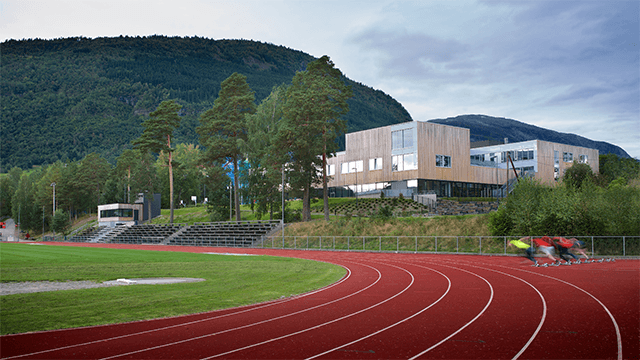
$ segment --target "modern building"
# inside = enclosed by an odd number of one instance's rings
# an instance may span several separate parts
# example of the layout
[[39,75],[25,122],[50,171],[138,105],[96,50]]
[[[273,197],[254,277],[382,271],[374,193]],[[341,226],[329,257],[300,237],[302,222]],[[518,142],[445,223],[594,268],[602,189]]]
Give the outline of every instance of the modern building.
[[[415,121],[346,134],[346,150],[327,160],[327,170],[332,179],[328,183],[331,197],[377,194],[384,189],[386,196],[391,196],[435,193],[438,197],[490,197],[511,179],[515,178],[514,166],[518,175],[533,176],[544,183],[552,184],[560,178],[566,169],[576,161],[588,163],[594,172],[598,171],[598,150],[537,140],[471,148],[469,129],[427,122]],[[508,155],[514,164],[507,165]]]
[[160,215],[161,209],[161,199],[160,194],[154,194],[150,197],[145,193],[140,193],[134,204],[119,203],[102,205],[98,205],[98,220],[99,226],[113,227],[123,225],[127,226],[141,224],[146,221],[150,220]]

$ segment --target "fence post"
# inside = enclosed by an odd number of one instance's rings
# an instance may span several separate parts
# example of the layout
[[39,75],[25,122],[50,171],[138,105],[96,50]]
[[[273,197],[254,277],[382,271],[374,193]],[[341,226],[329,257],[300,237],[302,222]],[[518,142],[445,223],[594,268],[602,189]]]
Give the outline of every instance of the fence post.
[[625,236],[622,237],[623,245],[623,256],[626,256],[626,247]]
[[320,236],[319,239],[320,249],[322,249],[322,236]]
[[306,249],[309,250],[309,243],[308,234],[306,237]]
[[333,250],[337,249],[335,247],[335,236],[333,236]]
[[350,251],[350,236],[347,236],[347,246],[348,244],[347,250]]
[[438,250],[436,249],[438,249],[437,242],[437,235],[435,238],[435,243],[434,241],[435,245],[435,252],[436,254]]
[[379,250],[381,253],[381,236],[379,236]]
[[365,236],[362,237],[363,245],[363,251],[367,250],[366,249],[365,242]]
[[460,252],[459,251],[459,238],[460,237],[456,236],[456,253]]
[[506,240],[506,236],[504,236],[503,243],[504,251],[505,256],[506,254],[507,243]]
[[416,235],[415,240],[415,252],[417,253],[418,242],[418,238]]
[[482,238],[480,235],[479,240],[479,249],[481,255],[482,253]]
[[397,247],[396,252],[400,251],[399,250],[399,236],[397,236]]
[[595,254],[594,249],[594,238],[595,237],[591,236],[591,242],[592,258]]

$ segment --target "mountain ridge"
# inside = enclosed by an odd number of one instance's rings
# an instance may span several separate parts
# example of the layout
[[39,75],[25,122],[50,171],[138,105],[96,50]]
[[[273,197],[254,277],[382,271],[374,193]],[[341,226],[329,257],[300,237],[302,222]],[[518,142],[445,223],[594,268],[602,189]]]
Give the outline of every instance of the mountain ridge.
[[[235,72],[245,75],[258,103],[268,96],[274,86],[290,83],[293,76],[315,58],[301,51],[271,44],[247,40],[215,40],[198,37],[169,37],[156,35],[148,37],[106,37],[93,39],[81,37],[54,39],[9,40],[0,44],[1,68],[2,123],[3,139],[0,149],[0,159],[3,172],[14,166],[26,168],[36,165],[50,164],[58,160],[78,160],[94,151],[113,163],[122,151],[131,147],[131,141],[142,134],[141,124],[162,100],[174,99],[182,106],[180,127],[174,132],[175,143],[199,143],[194,129],[199,125],[198,116],[212,107],[222,81]],[[349,132],[412,121],[411,116],[401,104],[385,93],[344,77],[345,82],[353,87],[354,97],[348,100],[350,111],[344,116]]]
[[430,122],[466,128],[470,130],[470,142],[476,142],[488,140],[503,142],[504,138],[508,138],[508,142],[518,142],[532,140],[539,140],[597,149],[601,155],[608,154],[614,154],[626,158],[630,158],[630,155],[623,149],[616,145],[602,141],[595,141],[582,136],[571,133],[565,133],[556,131],[525,123],[517,120],[478,114],[470,114],[442,119],[437,119],[427,120]]

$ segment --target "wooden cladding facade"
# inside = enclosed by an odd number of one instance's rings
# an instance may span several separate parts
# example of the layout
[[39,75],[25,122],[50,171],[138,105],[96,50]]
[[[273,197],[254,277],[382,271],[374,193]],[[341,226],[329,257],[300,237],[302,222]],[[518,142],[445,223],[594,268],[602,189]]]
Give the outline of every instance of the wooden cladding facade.
[[[328,164],[333,165],[335,170],[328,185],[330,187],[342,187],[365,184],[388,183],[420,179],[477,184],[483,184],[499,186],[507,181],[506,163],[501,164],[502,168],[471,165],[470,133],[468,129],[426,122],[410,122],[346,134],[346,151],[337,153],[334,157],[328,159]],[[535,177],[545,183],[554,183],[554,150],[560,153],[560,174],[572,164],[563,161],[563,152],[574,153],[574,161],[579,161],[580,154],[586,157],[594,172],[598,172],[598,150],[542,141],[533,141],[537,163]],[[416,168],[409,166],[410,170],[394,171],[393,159],[404,159],[406,155],[408,159],[415,160]],[[380,169],[370,169],[370,158],[383,163]],[[361,171],[354,171],[351,162],[363,161]],[[446,166],[437,166],[436,159],[447,160]],[[400,142],[394,145],[394,131]],[[515,177],[512,170],[508,178]],[[501,145],[493,148],[500,150]]]

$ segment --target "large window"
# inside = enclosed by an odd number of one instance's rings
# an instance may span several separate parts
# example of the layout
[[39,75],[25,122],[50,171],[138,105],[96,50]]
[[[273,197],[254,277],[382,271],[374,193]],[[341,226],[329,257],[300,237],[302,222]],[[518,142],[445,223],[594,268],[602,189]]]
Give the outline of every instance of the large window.
[[382,158],[376,158],[374,159],[369,159],[369,170],[381,170],[383,169],[382,164]]
[[133,209],[111,209],[107,210],[101,210],[100,213],[100,217],[103,218],[118,217],[123,218],[132,218],[133,216]]
[[363,160],[359,160],[355,161],[345,162],[341,164],[341,173],[344,174],[350,173],[361,172],[363,171]]
[[451,158],[450,156],[442,155],[436,155],[436,167],[441,167],[450,168],[451,166]]
[[398,149],[409,148],[413,147],[413,133],[412,129],[406,129],[404,130],[392,131],[392,149]]
[[417,159],[417,154],[414,153],[410,154],[397,155],[392,157],[392,171],[399,171],[414,170],[418,168]]
[[563,152],[563,161],[566,162],[573,162],[573,153],[569,152]]
[[579,158],[580,163],[588,163],[588,156],[586,155],[580,155]]
[[335,175],[335,165],[333,164],[328,164],[327,167],[327,172],[326,170],[327,176],[331,176]]

